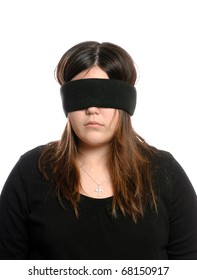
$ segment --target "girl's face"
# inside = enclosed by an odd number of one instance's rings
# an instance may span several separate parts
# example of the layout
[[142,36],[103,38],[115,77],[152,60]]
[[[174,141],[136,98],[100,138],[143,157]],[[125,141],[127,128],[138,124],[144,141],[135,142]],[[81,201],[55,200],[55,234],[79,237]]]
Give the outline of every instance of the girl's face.
[[[111,108],[107,108],[89,107],[89,108],[68,113],[68,118],[75,133],[79,139],[81,145],[86,145],[94,147],[109,144],[113,137],[116,129],[119,118],[119,110]],[[110,79],[107,75],[102,69],[96,66],[88,70],[84,71],[75,76],[73,79],[74,80],[91,78],[95,78]]]

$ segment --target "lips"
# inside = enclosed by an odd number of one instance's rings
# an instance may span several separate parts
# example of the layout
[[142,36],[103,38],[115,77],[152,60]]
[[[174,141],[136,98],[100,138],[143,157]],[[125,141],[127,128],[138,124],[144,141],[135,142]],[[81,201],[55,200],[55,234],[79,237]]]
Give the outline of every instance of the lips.
[[104,126],[100,123],[95,121],[90,121],[86,123],[85,122],[85,126]]

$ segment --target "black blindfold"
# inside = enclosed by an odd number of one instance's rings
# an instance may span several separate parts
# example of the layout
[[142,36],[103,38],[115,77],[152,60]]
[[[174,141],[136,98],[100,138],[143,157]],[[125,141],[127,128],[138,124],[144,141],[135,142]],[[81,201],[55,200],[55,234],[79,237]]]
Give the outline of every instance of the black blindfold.
[[126,111],[132,116],[134,112],[136,105],[136,88],[127,82],[121,80],[111,79],[98,79],[92,78],[90,79],[86,79],[74,80],[62,85],[61,89],[60,89],[63,107],[64,111],[66,115],[70,112],[90,108],[88,107],[111,108],[120,109]]

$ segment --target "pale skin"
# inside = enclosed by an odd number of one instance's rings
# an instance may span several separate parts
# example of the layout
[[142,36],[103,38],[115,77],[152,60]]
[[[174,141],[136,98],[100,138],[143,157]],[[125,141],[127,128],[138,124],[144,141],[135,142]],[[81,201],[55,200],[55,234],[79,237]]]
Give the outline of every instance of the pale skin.
[[[105,198],[113,195],[113,188],[107,167],[107,157],[111,141],[114,135],[119,118],[119,113],[117,109],[107,108],[89,107],[89,108],[68,113],[68,118],[73,129],[79,140],[79,145],[78,147],[79,151],[78,162],[84,168],[80,168],[81,182],[81,186],[80,190],[81,194],[95,198]],[[92,78],[110,79],[102,69],[97,66],[95,66],[90,69],[82,72],[75,76],[73,80]],[[96,182],[102,185],[104,191],[98,196],[95,190],[97,187]],[[93,178],[95,182],[89,177],[88,174]]]

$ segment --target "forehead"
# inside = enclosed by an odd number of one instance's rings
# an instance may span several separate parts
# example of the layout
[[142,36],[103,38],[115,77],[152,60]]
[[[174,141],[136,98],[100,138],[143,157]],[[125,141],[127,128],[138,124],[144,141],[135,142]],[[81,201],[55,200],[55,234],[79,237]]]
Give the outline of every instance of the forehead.
[[98,66],[94,66],[89,69],[83,71],[76,75],[72,80],[78,80],[83,79],[94,78],[109,79],[109,78],[106,72],[105,72]]

